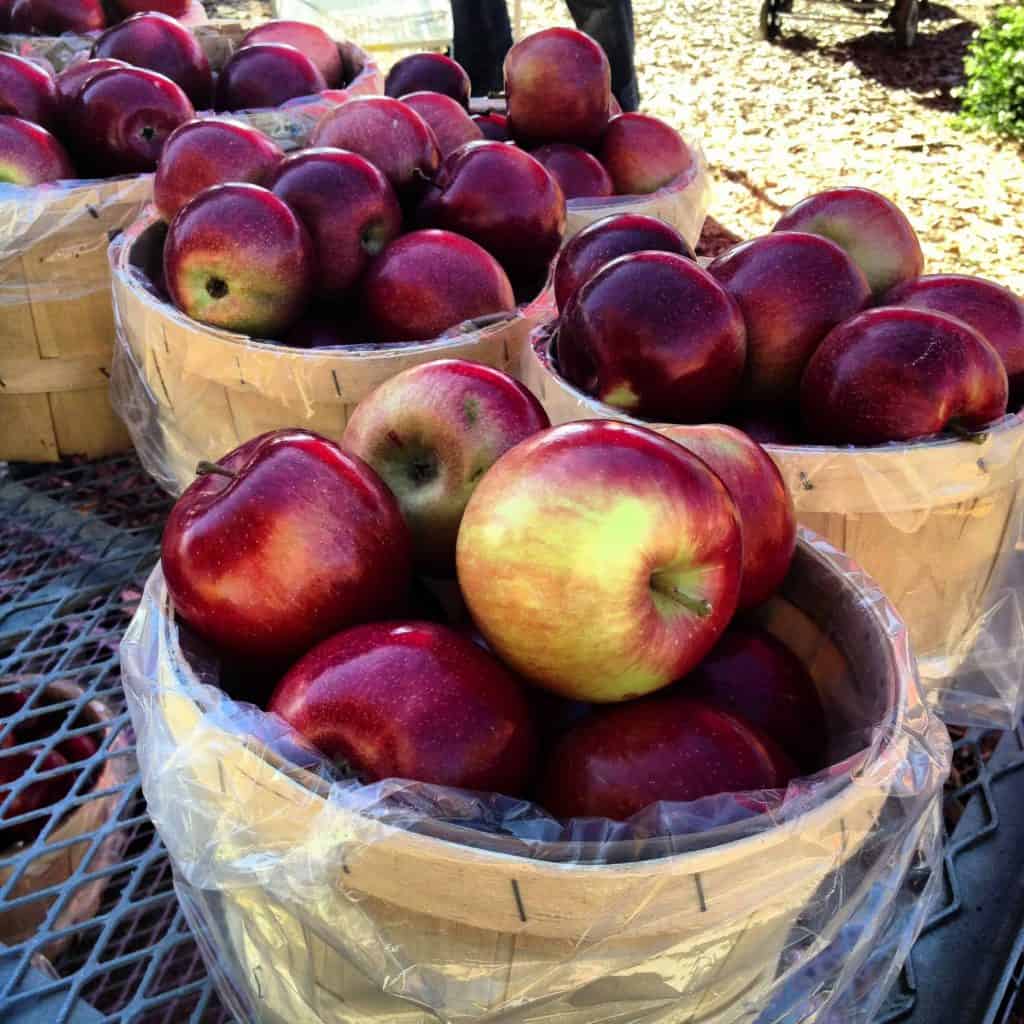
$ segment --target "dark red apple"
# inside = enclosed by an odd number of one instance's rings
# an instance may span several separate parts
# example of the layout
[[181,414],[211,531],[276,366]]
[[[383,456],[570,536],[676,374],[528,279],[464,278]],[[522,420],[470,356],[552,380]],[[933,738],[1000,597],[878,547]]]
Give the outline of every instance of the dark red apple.
[[308,23],[286,20],[275,20],[252,29],[241,39],[240,48],[257,43],[281,43],[293,46],[302,52],[316,65],[324,79],[328,88],[336,88],[344,84],[344,69],[338,45],[321,28]]
[[323,118],[314,130],[310,143],[314,147],[328,146],[353,151],[367,158],[385,174],[402,202],[415,202],[436,174],[440,163],[438,145],[432,131],[418,114],[399,100],[385,97],[360,97],[338,107]]
[[[47,823],[47,818],[42,816],[14,825],[6,825],[7,821],[52,805],[60,801],[69,791],[75,780],[75,773],[70,771],[51,778],[34,781],[23,786],[5,811],[0,824],[0,847],[5,847],[15,842],[29,842],[36,837]],[[0,804],[6,800],[7,794],[4,790],[12,786],[31,769],[41,752],[37,747],[27,751],[0,758]],[[67,765],[67,759],[55,749],[43,756],[36,768],[36,773],[47,773],[59,770]]]
[[448,57],[439,53],[417,53],[403,58],[394,64],[388,73],[385,85],[385,92],[388,97],[401,98],[409,94],[424,91],[446,95],[468,110],[471,91],[471,84],[469,76],[460,64]]
[[166,14],[176,18],[184,16],[189,10],[191,0],[114,0],[116,6],[124,17],[130,17],[135,14],[154,11]]
[[444,160],[435,180],[435,186],[428,191],[419,207],[418,216],[421,224],[463,234],[484,247],[500,262],[514,283],[522,279],[531,280],[544,273],[560,248],[566,225],[566,210],[564,197],[556,181],[538,161],[524,151],[503,143],[480,141],[467,144]]
[[802,444],[802,436],[798,413],[789,408],[783,409],[741,405],[730,410],[729,423],[760,444],[789,446]]
[[321,298],[336,300],[344,298],[364,274],[371,260],[401,233],[402,213],[390,183],[378,168],[358,154],[329,148],[315,148],[289,156],[279,166],[270,185],[273,192],[287,203],[305,224],[313,242],[315,263],[314,290]]
[[751,402],[776,403],[797,400],[802,373],[813,352],[832,328],[862,310],[870,298],[870,288],[861,270],[839,245],[817,235],[796,232],[776,232],[739,244],[714,260],[707,269],[739,303],[747,329],[747,360],[744,374],[743,397]]
[[434,133],[442,158],[446,157],[465,143],[483,139],[483,132],[460,104],[448,96],[433,92],[417,92],[401,96],[401,101],[411,108],[422,117]]
[[41,66],[27,59],[9,53],[0,53],[0,114],[16,116],[51,129],[56,123],[58,104],[55,82]]
[[559,184],[566,199],[607,197],[613,194],[614,186],[606,170],[594,156],[577,146],[561,143],[552,143],[534,150],[532,155],[551,173]]
[[569,240],[559,255],[554,272],[555,297],[559,308],[563,309],[574,292],[601,267],[617,257],[638,251],[651,250],[672,252],[696,261],[693,249],[673,227],[656,218],[639,214],[626,213],[609,216],[587,226]]
[[147,13],[134,16],[110,28],[97,40],[92,53],[93,58],[117,59],[134,66],[159,72],[178,84],[198,109],[209,108],[212,97],[213,79],[208,59],[200,43],[190,30],[172,17],[161,13]]
[[64,33],[83,34],[104,29],[108,24],[101,0],[18,0],[11,11],[12,29],[19,32],[33,32],[45,35],[60,35]]
[[69,763],[76,763],[88,760],[99,750],[98,741],[103,738],[97,733],[91,734],[82,734],[71,737],[59,743],[57,749]]
[[523,795],[534,769],[535,734],[522,684],[499,662],[458,631],[432,622],[403,621],[357,626],[327,640],[299,661],[279,684],[268,706],[330,759],[349,765],[369,780],[397,778],[515,796]]
[[557,817],[603,817],[623,821],[657,802],[688,802],[723,793],[783,789],[796,774],[795,766],[772,740],[738,718],[703,703],[678,696],[666,696],[603,710],[574,727],[557,745],[550,756],[540,794],[540,803]]
[[792,498],[778,468],[760,445],[735,428],[719,424],[704,424],[691,426],[674,426],[663,431],[666,435],[703,460],[725,484],[740,513],[743,536],[743,573],[739,601],[740,609],[755,607],[764,602],[776,591],[787,575],[796,545],[796,516]]
[[163,263],[167,289],[176,307],[200,322],[263,338],[273,337],[299,319],[311,294],[315,265],[313,245],[299,217],[284,201],[265,188],[249,184],[225,184],[206,189],[185,205],[173,219],[164,246]]
[[649,194],[694,172],[697,165],[697,157],[680,134],[671,126],[657,118],[637,113],[626,113],[612,118],[603,137],[598,156],[610,175],[616,193],[627,195]]
[[221,111],[235,111],[265,108],[276,108],[289,99],[321,92],[327,87],[323,76],[312,60],[294,46],[281,43],[260,43],[247,46],[235,52],[217,77],[215,107]]
[[154,183],[154,202],[162,217],[168,221],[190,200],[208,187],[229,182],[267,185],[284,156],[283,152],[263,133],[249,126],[223,119],[189,121],[174,131],[164,146]]
[[526,37],[511,48],[505,58],[504,71],[510,133],[517,142],[529,149],[550,142],[572,143],[588,149],[599,143],[606,129],[611,98],[611,74],[609,62],[602,48],[585,33],[566,28],[550,28]]
[[833,330],[810,359],[801,384],[801,413],[810,443],[874,445],[892,441],[907,441],[943,432],[951,423],[967,430],[979,430],[1006,413],[1007,401],[1007,376],[998,353],[981,335],[962,321],[931,311],[894,307],[867,310]]
[[177,84],[156,72],[134,68],[116,68],[98,73],[80,90],[71,115],[73,149],[78,165],[88,167],[100,177],[151,171],[155,169],[166,140],[175,129],[194,117],[195,112],[188,98]]
[[295,323],[284,336],[284,343],[297,348],[332,348],[355,344],[365,343],[371,340],[369,329],[364,327],[354,311],[340,310],[331,315],[308,313]]
[[483,138],[493,141],[505,142],[509,140],[507,116],[492,112],[490,113],[473,115],[472,118],[481,130]]
[[515,310],[515,299],[507,275],[488,252],[469,239],[446,231],[427,230],[402,236],[385,249],[370,266],[362,284],[363,307],[376,340],[381,342],[426,341],[437,337],[450,328],[469,320]]
[[68,155],[58,140],[48,131],[38,124],[8,115],[0,115],[0,183],[27,186],[32,186],[76,177],[74,168]]
[[14,0],[0,0],[0,32],[6,33],[12,31],[11,18],[11,12],[14,4]]
[[926,275],[896,287],[882,299],[883,305],[926,309],[956,317],[971,326],[989,342],[1000,355],[1008,375],[1011,407],[1016,410],[1024,400],[1024,300],[1008,289],[994,282],[978,277],[953,274]]
[[641,252],[619,257],[595,272],[572,296],[564,309],[557,334],[556,349],[560,370],[571,383],[603,402],[640,417],[677,422],[704,422],[720,414],[737,395],[746,354],[746,334],[739,306],[714,278],[686,257],[666,252]]
[[180,617],[222,650],[248,657],[295,658],[320,641],[352,624],[388,617],[404,605],[411,575],[409,535],[394,497],[370,466],[323,437],[301,430],[282,430],[259,436],[236,449],[189,486],[170,512],[162,540],[162,565],[169,592]]
[[89,81],[102,71],[118,68],[126,68],[131,65],[123,61],[114,59],[86,59],[70,65],[56,77],[55,83],[61,120],[66,122],[70,116],[79,93]]
[[825,714],[817,688],[806,667],[781,640],[759,626],[734,624],[700,665],[680,682],[674,692],[725,711],[748,723],[774,740],[799,766],[804,773],[811,774],[823,768],[827,739]]

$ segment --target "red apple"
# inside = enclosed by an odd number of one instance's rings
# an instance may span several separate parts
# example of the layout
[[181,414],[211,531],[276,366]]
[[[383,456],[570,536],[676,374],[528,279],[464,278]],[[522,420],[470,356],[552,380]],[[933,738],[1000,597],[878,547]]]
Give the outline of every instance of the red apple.
[[751,625],[733,625],[699,666],[682,680],[674,692],[728,712],[770,737],[809,775],[823,768],[827,739],[825,714],[817,688],[803,663],[782,641],[762,628]]
[[320,297],[335,300],[344,298],[364,274],[371,260],[401,233],[402,213],[390,183],[378,168],[359,154],[328,148],[306,150],[290,156],[281,163],[270,185],[274,193],[286,202],[305,224],[313,242],[315,266],[314,290]]
[[247,657],[274,658],[296,657],[346,626],[389,616],[403,606],[411,577],[409,536],[395,499],[371,467],[323,437],[301,430],[281,430],[256,437],[231,453],[190,485],[172,508],[162,539],[162,569],[178,616],[222,650]]
[[99,73],[106,70],[131,67],[127,62],[114,59],[86,59],[70,65],[56,77],[55,82],[60,117],[63,122],[69,121],[80,90]]
[[225,184],[206,189],[184,206],[172,220],[164,246],[164,271],[167,289],[176,306],[197,321],[259,337],[272,337],[299,319],[309,299],[315,268],[313,244],[300,219],[284,201],[265,188],[249,184]]
[[440,163],[438,145],[432,131],[417,113],[398,100],[385,97],[360,97],[338,107],[323,118],[314,130],[310,144],[317,147],[327,146],[353,151],[367,158],[383,172],[402,201],[416,201],[436,173]]
[[606,170],[594,156],[577,146],[561,143],[552,143],[534,150],[532,155],[550,172],[559,184],[566,199],[600,197],[613,195],[614,186]]
[[607,170],[618,194],[633,195],[652,193],[685,175],[692,173],[697,161],[696,155],[674,128],[657,118],[637,113],[625,113],[609,120],[599,151],[600,159]]
[[885,306],[864,312],[834,329],[812,357],[802,378],[801,410],[809,441],[819,443],[870,445],[909,440],[940,433],[953,423],[967,430],[979,430],[1006,413],[1008,377],[996,350],[965,322],[931,311]]
[[108,23],[101,0],[19,0],[11,9],[12,29],[19,32],[34,32],[39,34],[56,36],[65,33],[83,34],[104,29]]
[[388,246],[372,263],[362,283],[363,306],[376,340],[381,342],[422,341],[434,339],[450,328],[467,321],[515,309],[515,299],[506,274],[490,254],[469,239],[446,231],[418,231],[401,237]]
[[275,689],[268,710],[279,715],[327,757],[351,767],[369,780],[396,778],[516,796],[523,794],[534,770],[535,731],[521,683],[495,659],[455,630],[432,622],[402,621],[358,626],[326,640],[296,664]]
[[344,70],[339,47],[326,32],[314,25],[297,21],[277,20],[266,23],[251,30],[243,37],[239,48],[258,43],[283,43],[294,47],[302,52],[316,65],[324,79],[328,88],[336,88],[344,85]]
[[281,43],[260,43],[247,46],[235,52],[219,74],[216,85],[216,108],[222,111],[235,111],[265,108],[275,108],[292,98],[321,92],[327,87],[324,78],[312,60],[294,46]]
[[627,700],[659,689],[693,668],[714,644],[735,612],[743,569],[740,516],[723,483],[701,460],[665,437],[625,423],[593,420],[559,426],[529,437],[499,459],[478,484],[466,508],[457,542],[458,580],[471,615],[490,647],[512,668],[539,685],[573,699],[603,703]]
[[178,127],[194,117],[195,112],[186,95],[177,84],[156,72],[134,68],[116,68],[98,73],[80,91],[70,117],[77,163],[91,168],[99,177],[151,171],[155,169],[167,138]]
[[505,142],[509,140],[507,116],[492,112],[485,114],[476,114],[471,117],[481,130],[483,138],[493,141]]
[[559,309],[563,309],[574,292],[601,267],[617,257],[638,251],[656,250],[676,253],[695,261],[693,249],[673,227],[656,218],[639,214],[626,213],[609,216],[587,226],[566,243],[556,262],[554,276],[555,296]]
[[166,14],[176,18],[184,16],[189,10],[191,0],[114,0],[116,6],[124,17],[130,17],[136,14],[154,11]]
[[499,370],[463,360],[439,360],[407,369],[381,385],[360,403],[345,429],[341,444],[373,466],[396,495],[412,535],[414,558],[419,568],[432,575],[449,576],[454,572],[455,544],[464,509],[479,480],[503,453],[527,437],[550,425],[542,406],[526,388]]
[[510,133],[517,142],[529,148],[551,142],[567,142],[587,148],[599,143],[606,129],[611,96],[611,75],[609,62],[602,48],[585,33],[565,28],[551,28],[526,37],[511,48],[505,58],[504,69]]
[[935,311],[956,317],[966,323],[984,337],[999,353],[1008,375],[1011,407],[1017,409],[1024,400],[1024,300],[1005,287],[982,278],[952,274],[937,274],[922,277],[899,286],[884,296],[883,304],[889,306],[904,306]]
[[803,442],[798,418],[790,408],[782,409],[742,405],[732,409],[729,418],[729,423],[761,445],[776,445],[787,446],[798,445]]
[[447,56],[437,53],[416,53],[401,59],[390,68],[385,85],[385,92],[388,97],[401,98],[409,94],[424,91],[446,95],[459,103],[463,108],[468,110],[471,92],[470,78],[461,65]]
[[176,129],[168,139],[163,150],[154,183],[154,202],[162,217],[168,221],[190,200],[208,187],[229,182],[266,185],[284,156],[283,152],[263,133],[249,126],[224,119],[190,121]]
[[801,201],[784,214],[777,223],[774,230],[808,232],[824,236],[839,244],[863,270],[874,295],[878,297],[898,284],[918,277],[923,269],[924,257],[917,237],[908,219],[890,200],[876,192],[863,188],[848,187],[824,191]]
[[82,734],[66,739],[57,745],[57,751],[63,755],[69,763],[78,763],[90,759],[99,749],[97,740],[103,738],[96,734],[91,735]]
[[417,92],[401,96],[401,101],[411,108],[422,117],[434,133],[442,159],[466,143],[483,139],[483,132],[460,104],[448,96],[432,92]]
[[43,127],[32,122],[8,115],[0,115],[0,184],[31,186],[75,177],[75,172],[69,157],[60,142]]
[[204,50],[192,32],[172,17],[161,13],[146,13],[136,15],[108,29],[97,41],[91,54],[95,58],[117,59],[134,66],[159,72],[178,84],[198,109],[209,108],[212,96],[213,81],[210,66]]
[[720,424],[706,424],[693,426],[674,426],[662,432],[704,461],[725,484],[739,511],[743,537],[743,575],[739,600],[740,609],[750,608],[763,603],[778,589],[788,572],[796,545],[796,516],[792,498],[778,468],[762,447],[736,428]]
[[704,422],[722,412],[738,393],[746,353],[745,329],[738,305],[714,278],[686,257],[666,252],[641,252],[619,257],[599,269],[571,296],[563,312],[555,342],[560,371],[571,383],[603,402],[640,417],[678,422]]
[[50,129],[56,122],[58,102],[55,82],[42,67],[30,60],[9,53],[0,53],[0,114],[11,115],[31,121]]
[[540,791],[540,803],[557,817],[603,817],[622,821],[659,802],[689,802],[723,793],[785,788],[797,769],[771,739],[738,718],[700,702],[676,696],[666,696],[621,707],[605,709],[573,728],[553,750]]
[[714,260],[707,269],[738,302],[747,328],[747,356],[742,395],[751,402],[775,403],[797,400],[801,375],[814,350],[833,327],[864,309],[870,297],[870,289],[863,273],[839,245],[817,235],[796,232],[776,232],[739,244]]
[[[75,775],[72,771],[51,778],[39,779],[24,785],[7,808],[0,823],[0,849],[16,842],[31,842],[42,830],[47,823],[47,817],[42,816],[14,825],[6,825],[7,821],[48,807],[60,801],[67,794],[74,782]],[[37,747],[27,751],[0,758],[0,803],[5,802],[8,794],[2,790],[10,788],[31,769],[42,752]],[[61,753],[53,750],[43,755],[36,769],[36,773],[47,773],[59,770],[67,765],[67,760]]]
[[418,215],[421,224],[463,234],[483,246],[502,264],[512,281],[531,280],[545,273],[561,244],[566,225],[565,201],[557,182],[539,162],[524,151],[503,143],[481,141],[468,144],[446,157],[433,184],[420,205]]

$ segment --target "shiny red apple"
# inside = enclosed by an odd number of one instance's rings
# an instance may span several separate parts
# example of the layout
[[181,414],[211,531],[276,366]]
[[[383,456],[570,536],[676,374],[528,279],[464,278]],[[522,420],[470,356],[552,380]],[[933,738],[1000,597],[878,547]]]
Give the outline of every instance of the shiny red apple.
[[113,59],[85,59],[70,65],[56,77],[55,82],[60,118],[62,122],[67,122],[73,110],[73,105],[83,87],[99,73],[106,70],[131,67],[125,61]]
[[506,116],[494,112],[473,115],[473,120],[481,130],[482,137],[489,140],[505,142],[509,140],[509,136]]
[[338,45],[322,29],[309,23],[287,20],[275,20],[252,29],[243,38],[239,44],[240,48],[257,43],[282,43],[293,46],[302,52],[316,65],[324,79],[328,88],[336,88],[344,85],[344,68]]
[[411,93],[425,91],[446,95],[459,103],[463,108],[468,110],[471,91],[470,78],[462,66],[454,60],[440,53],[418,53],[402,58],[391,67],[385,82],[385,92],[388,97],[401,98]]
[[411,108],[422,117],[434,133],[442,158],[446,157],[465,143],[482,139],[484,133],[461,105],[451,97],[434,92],[416,92],[401,96],[401,101]]
[[55,81],[41,66],[30,60],[9,53],[0,53],[0,114],[11,115],[31,121],[50,129],[56,124],[58,103]]
[[563,143],[552,143],[534,150],[532,155],[550,172],[559,184],[566,199],[607,197],[613,194],[614,188],[612,181],[602,164],[591,154],[577,146]]
[[0,184],[32,186],[75,177],[75,170],[67,153],[59,141],[43,127],[30,121],[7,115],[0,115]]
[[313,61],[296,47],[281,43],[257,43],[245,47],[235,52],[217,77],[215,93],[215,105],[219,111],[235,111],[276,107],[293,98],[321,92],[327,87],[323,76]]
[[634,195],[651,193],[695,171],[698,157],[678,132],[671,126],[657,118],[637,113],[625,113],[611,119],[604,134],[598,154],[610,177],[618,194]]
[[298,429],[272,432],[249,441],[220,460],[190,485],[171,510],[162,539],[162,567],[177,615],[220,649],[248,657],[293,658],[347,626],[392,615],[403,606],[410,581],[409,535],[394,497],[370,466],[323,437]]

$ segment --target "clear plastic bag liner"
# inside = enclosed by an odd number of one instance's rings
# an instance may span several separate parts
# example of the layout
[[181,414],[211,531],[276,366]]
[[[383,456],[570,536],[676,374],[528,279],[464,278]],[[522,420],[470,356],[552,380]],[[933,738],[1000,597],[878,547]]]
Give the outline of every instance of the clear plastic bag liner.
[[[1012,729],[1024,711],[1024,607],[1021,597],[1024,580],[1024,414],[1009,415],[969,441],[949,435],[870,448],[766,445],[792,492],[799,521],[846,552],[879,583],[906,621],[929,701],[948,723]],[[608,417],[638,421],[581,393],[558,374],[553,357],[553,327],[537,328],[523,357],[522,378],[544,405],[553,422]],[[666,425],[645,423],[656,430]]]
[[188,318],[163,298],[153,283],[159,275],[164,229],[151,211],[124,233],[110,248],[116,334],[111,391],[113,405],[127,426],[145,469],[169,492],[178,493],[194,479],[195,465],[202,460],[216,460],[251,438],[272,429],[304,427],[338,440],[357,403],[378,385],[405,368],[440,358],[466,358],[516,374],[532,326],[555,312],[550,287],[514,313],[485,318],[450,329],[443,337],[419,343],[360,345],[304,350],[211,328]]
[[898,968],[929,907],[940,858],[939,803],[951,756],[948,733],[922,702],[903,624],[876,586],[831,546],[804,532],[790,577],[758,617],[805,661],[821,692],[830,726],[829,768],[780,792],[722,795],[688,804],[660,803],[622,824],[596,818],[558,822],[529,801],[396,780],[367,784],[322,759],[278,718],[230,698],[216,688],[218,662],[194,635],[175,620],[158,566],[121,647],[122,667],[148,808],[171,857],[179,897],[224,999],[240,1020],[308,1024],[471,1022],[682,1024],[691,1020],[769,1024],[869,1018],[819,1016],[848,1004],[860,970],[885,978]]

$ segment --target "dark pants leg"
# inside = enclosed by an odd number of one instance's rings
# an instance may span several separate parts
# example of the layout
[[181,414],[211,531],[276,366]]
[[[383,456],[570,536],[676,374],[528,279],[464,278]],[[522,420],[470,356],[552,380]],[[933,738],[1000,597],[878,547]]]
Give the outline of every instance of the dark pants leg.
[[639,105],[639,95],[634,63],[634,24],[631,0],[566,0],[570,12],[578,28],[590,35],[604,48],[609,58],[612,72],[612,89],[624,111],[635,111]]
[[506,0],[451,0],[454,27],[453,56],[464,67],[471,79],[474,97],[503,90],[503,63],[505,55],[512,44],[512,35]]

